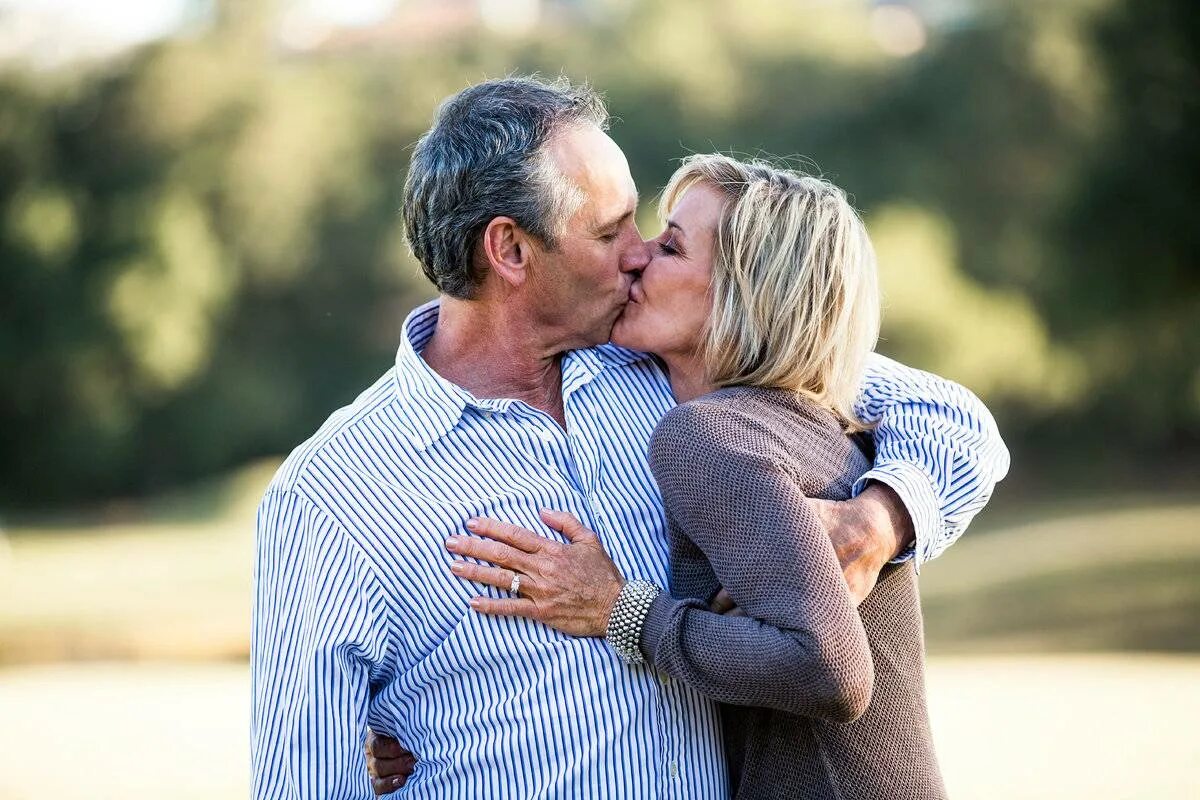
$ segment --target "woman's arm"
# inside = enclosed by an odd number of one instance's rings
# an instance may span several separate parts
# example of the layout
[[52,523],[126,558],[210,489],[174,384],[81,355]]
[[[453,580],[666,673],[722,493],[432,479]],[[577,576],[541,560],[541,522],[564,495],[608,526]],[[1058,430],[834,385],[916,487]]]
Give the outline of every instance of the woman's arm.
[[651,448],[651,465],[664,497],[670,524],[683,533],[703,551],[719,581],[746,616],[732,617],[713,613],[699,600],[674,600],[662,594],[652,603],[641,634],[642,653],[657,667],[721,702],[778,708],[793,713],[849,722],[861,715],[869,703],[875,676],[867,639],[828,538],[771,435],[750,421],[701,403],[682,405],[669,413],[656,432]]

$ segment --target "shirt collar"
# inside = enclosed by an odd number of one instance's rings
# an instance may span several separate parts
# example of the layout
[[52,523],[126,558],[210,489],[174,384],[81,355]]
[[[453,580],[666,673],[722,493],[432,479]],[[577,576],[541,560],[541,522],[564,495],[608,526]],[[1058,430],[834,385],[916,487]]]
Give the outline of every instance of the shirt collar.
[[[413,444],[423,450],[446,434],[457,425],[467,407],[477,408],[485,413],[507,410],[514,401],[505,399],[478,399],[464,389],[442,377],[427,364],[420,354],[435,332],[441,303],[436,299],[415,308],[405,319],[401,341],[397,351],[394,375],[395,390],[406,411],[399,422]],[[563,360],[563,380],[564,402],[569,395],[590,381],[605,368],[623,366],[652,357],[648,354],[608,344],[597,347],[567,352]]]
[[419,355],[434,334],[441,304],[435,299],[416,308],[405,319],[401,341],[397,352],[394,375],[396,393],[405,408],[399,422],[413,444],[423,450],[451,430],[458,422],[471,397],[465,390],[440,376]]

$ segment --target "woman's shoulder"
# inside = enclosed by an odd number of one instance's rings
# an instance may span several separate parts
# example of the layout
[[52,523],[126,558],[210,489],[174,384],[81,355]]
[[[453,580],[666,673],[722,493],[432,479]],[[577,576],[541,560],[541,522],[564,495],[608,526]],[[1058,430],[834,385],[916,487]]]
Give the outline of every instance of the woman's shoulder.
[[831,411],[790,391],[737,386],[724,388],[681,404],[668,411],[656,429],[650,447],[652,466],[666,458],[695,460],[737,453],[775,462],[803,475],[828,459],[819,456],[831,456],[839,463],[858,454],[858,449],[846,434],[840,421]]
[[765,429],[764,423],[742,400],[747,393],[740,386],[720,389],[709,394],[678,404],[666,413],[657,426],[651,444],[677,440],[700,442],[727,437],[737,439],[752,431]]
[[[788,390],[743,386],[724,387],[708,394],[675,406],[664,415],[659,427],[668,429],[683,426],[693,430],[727,430],[735,432],[750,430],[771,431],[796,435],[804,432],[819,436],[844,436],[844,429],[834,413],[812,401]],[[797,429],[797,422],[805,423]]]

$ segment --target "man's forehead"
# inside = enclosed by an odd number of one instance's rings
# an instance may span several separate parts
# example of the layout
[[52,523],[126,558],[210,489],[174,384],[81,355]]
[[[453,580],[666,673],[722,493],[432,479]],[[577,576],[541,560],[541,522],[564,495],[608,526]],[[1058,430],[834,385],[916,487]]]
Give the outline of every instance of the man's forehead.
[[636,203],[637,193],[625,156],[618,145],[605,133],[594,125],[573,126],[556,136],[548,145],[550,152],[561,172],[586,194],[585,206],[589,214],[601,219],[613,214],[620,216],[631,202]]

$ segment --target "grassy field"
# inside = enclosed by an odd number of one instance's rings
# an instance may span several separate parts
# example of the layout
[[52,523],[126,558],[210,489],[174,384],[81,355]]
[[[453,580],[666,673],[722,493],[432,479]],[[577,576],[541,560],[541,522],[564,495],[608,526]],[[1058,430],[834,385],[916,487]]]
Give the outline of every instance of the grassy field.
[[1035,506],[1009,512],[1025,519],[1002,527],[989,526],[988,518],[921,572],[921,590],[930,652],[937,653],[1124,651],[1200,652],[1200,501],[1169,497],[1110,498],[1085,506]]
[[257,502],[276,465],[264,462],[223,479],[142,505],[123,505],[79,517],[10,523],[0,545],[0,664],[87,659],[158,659],[187,660],[244,659],[248,654],[249,607],[254,515]]
[[[976,656],[932,658],[928,673],[930,714],[949,795],[957,800],[1193,800],[1200,795],[1200,738],[1195,735],[1195,721],[1200,715],[1200,658],[1180,656],[1078,655],[1070,656]],[[75,664],[0,668],[0,796],[8,800],[36,800],[48,796],[94,800],[138,800],[168,796],[182,800],[235,800],[247,796],[248,678],[244,664]]]
[[[921,573],[929,647],[930,710],[948,787],[955,798],[1193,798],[1200,795],[1200,739],[1194,732],[1200,713],[1200,498],[1166,494],[1047,505],[998,500],[966,537]],[[178,797],[217,800],[245,796],[248,691],[246,665],[254,506],[274,466],[263,463],[201,487],[144,504],[119,506],[72,518],[9,521],[0,547],[0,798],[15,800],[45,796],[103,798]]]
[[[85,517],[11,524],[0,542],[0,664],[89,659],[229,660],[246,657],[254,508],[275,465],[260,464],[218,481],[147,504],[115,508]],[[921,582],[930,652],[937,654],[1121,651],[1200,652],[1200,497],[1109,497],[1086,504],[1039,505],[998,499],[967,536],[922,571]]]

